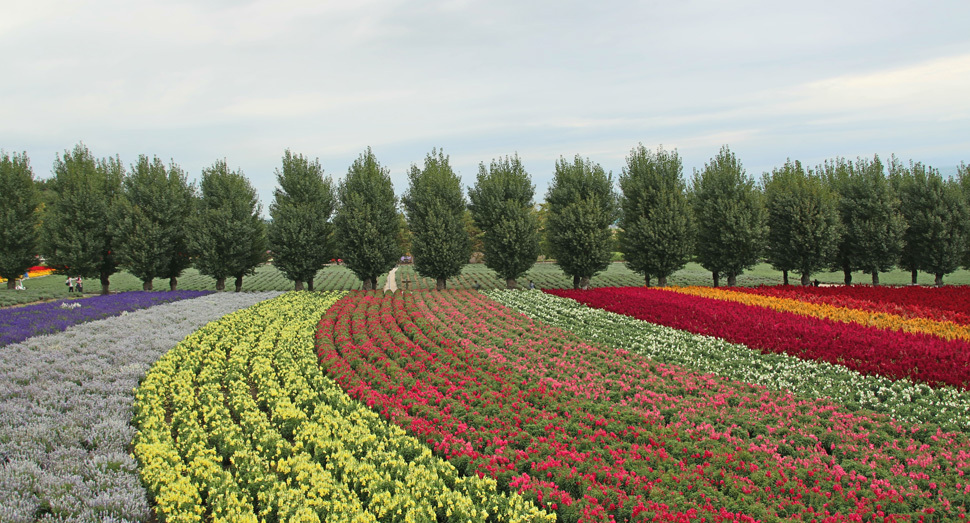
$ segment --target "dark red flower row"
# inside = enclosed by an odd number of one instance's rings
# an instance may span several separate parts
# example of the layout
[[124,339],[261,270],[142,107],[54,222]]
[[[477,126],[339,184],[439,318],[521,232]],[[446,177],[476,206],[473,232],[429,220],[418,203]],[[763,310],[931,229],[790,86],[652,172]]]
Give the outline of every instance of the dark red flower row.
[[970,487],[961,477],[970,470],[970,442],[964,434],[895,423],[882,416],[850,412],[825,401],[804,399],[648,361],[636,355],[585,343],[570,333],[538,324],[470,291],[381,295],[353,292],[331,308],[318,326],[317,347],[323,369],[347,391],[427,443],[464,472],[494,476],[502,487],[514,489],[559,514],[560,521],[754,521],[774,519],[848,521],[887,517],[887,521],[914,521],[937,510],[954,519],[965,519]]
[[970,384],[970,343],[960,340],[945,340],[932,335],[884,330],[858,324],[806,317],[797,314],[657,289],[636,287],[581,290],[547,290],[551,294],[576,300],[587,305],[686,331],[720,338],[765,352],[784,353],[803,359],[818,360],[845,366],[858,372],[937,385],[945,384],[967,389]]

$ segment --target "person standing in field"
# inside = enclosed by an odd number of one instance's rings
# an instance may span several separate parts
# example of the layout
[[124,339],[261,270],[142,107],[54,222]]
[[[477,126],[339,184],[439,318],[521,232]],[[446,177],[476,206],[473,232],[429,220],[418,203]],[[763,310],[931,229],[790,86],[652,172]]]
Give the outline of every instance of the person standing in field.
[[79,275],[76,280],[76,282],[77,292],[82,293],[83,293],[83,284],[82,279]]
[[74,278],[69,276],[66,281],[66,284],[68,288],[68,292],[73,294],[74,288]]

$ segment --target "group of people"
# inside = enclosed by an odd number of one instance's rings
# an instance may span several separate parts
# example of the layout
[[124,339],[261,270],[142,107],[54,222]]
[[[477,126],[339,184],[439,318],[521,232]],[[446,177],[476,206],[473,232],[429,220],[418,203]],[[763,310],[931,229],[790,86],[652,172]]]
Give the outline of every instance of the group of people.
[[83,279],[79,276],[77,277],[68,277],[65,283],[68,288],[68,292],[71,293],[75,292],[75,290],[80,293],[83,293]]

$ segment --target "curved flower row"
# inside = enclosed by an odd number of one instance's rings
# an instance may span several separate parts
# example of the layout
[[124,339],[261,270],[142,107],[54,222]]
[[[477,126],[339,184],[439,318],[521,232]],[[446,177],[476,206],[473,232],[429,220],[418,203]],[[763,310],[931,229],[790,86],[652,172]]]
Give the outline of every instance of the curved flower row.
[[949,340],[956,339],[970,342],[970,326],[951,322],[918,317],[908,317],[886,312],[855,309],[823,303],[811,302],[795,299],[743,292],[737,292],[732,288],[727,289],[709,287],[690,286],[686,287],[667,287],[666,290],[694,296],[734,302],[750,306],[761,307],[777,311],[788,312],[807,317],[830,320],[846,323],[851,323],[888,330],[933,335]]
[[945,432],[932,426],[902,424],[865,410],[853,413],[826,400],[809,399],[697,373],[582,340],[569,332],[535,322],[475,292],[437,292],[433,293],[352,294],[326,313],[316,334],[322,367],[348,392],[431,445],[462,470],[486,475],[557,512],[560,521],[627,521],[647,519],[662,521],[855,520],[885,517],[887,521],[915,521],[928,514],[965,521],[970,489],[961,477],[970,471],[970,441],[962,432]]
[[117,315],[159,304],[202,296],[210,293],[206,291],[184,291],[146,292],[129,292],[107,295],[102,295],[76,300],[62,300],[0,310],[0,346],[22,341],[34,336],[59,332],[77,324]]
[[114,317],[87,323],[59,333],[32,338],[0,349],[0,522],[12,523],[41,521],[128,522],[152,520],[149,502],[128,449],[135,431],[130,425],[133,390],[155,360],[201,326],[228,313],[280,294],[274,293],[223,293],[173,302],[135,311],[124,317]]
[[156,511],[167,521],[385,521],[485,521],[492,516],[504,521],[549,521],[549,517],[517,496],[498,493],[494,480],[461,477],[452,466],[432,456],[431,451],[350,398],[320,372],[313,354],[313,328],[323,312],[341,297],[342,293],[321,294],[291,293],[228,316],[197,331],[157,362],[137,391],[135,424],[140,428],[133,444],[142,477],[155,499]]
[[574,299],[584,304],[679,329],[720,338],[765,352],[784,353],[804,359],[822,361],[841,365],[864,374],[879,375],[893,379],[927,383],[933,386],[949,385],[964,389],[970,386],[970,343],[962,340],[945,340],[933,335],[888,331],[856,324],[807,317],[792,313],[752,307],[739,303],[689,295],[664,289],[628,287],[590,290],[547,290],[551,294]]
[[[27,274],[31,278],[35,278],[48,275],[53,273],[55,270],[48,267],[42,266],[34,266],[29,269]],[[0,277],[0,283],[4,283],[7,281],[6,278]]]
[[651,323],[628,316],[586,306],[573,300],[539,292],[523,292],[499,290],[485,292],[490,298],[533,319],[570,331],[585,339],[636,352],[652,360],[686,367],[702,373],[710,373],[733,380],[757,384],[776,390],[789,390],[798,395],[816,398],[832,398],[835,402],[853,409],[862,408],[886,414],[898,420],[916,423],[934,423],[952,430],[970,430],[970,392],[950,387],[932,388],[924,384],[914,384],[907,381],[895,381],[876,375],[864,375],[843,366],[820,361],[800,359],[786,354],[763,353],[746,346]]

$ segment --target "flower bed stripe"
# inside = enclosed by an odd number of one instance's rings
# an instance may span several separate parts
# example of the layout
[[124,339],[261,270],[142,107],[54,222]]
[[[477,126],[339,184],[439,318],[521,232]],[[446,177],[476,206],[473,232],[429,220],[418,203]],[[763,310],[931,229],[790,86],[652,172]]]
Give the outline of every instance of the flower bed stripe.
[[651,519],[670,521],[756,521],[777,519],[843,521],[886,516],[889,521],[916,521],[921,511],[963,521],[969,500],[961,476],[970,470],[970,442],[962,432],[947,433],[928,426],[899,424],[881,415],[863,411],[852,413],[825,400],[810,399],[699,374],[603,346],[587,344],[570,333],[529,320],[476,293],[460,291],[347,296],[324,316],[317,333],[321,365],[351,394],[426,441],[464,471],[485,474],[556,511],[560,521],[625,521]]
[[941,321],[925,318],[907,317],[884,312],[863,310],[807,301],[737,291],[733,288],[724,289],[707,287],[691,286],[687,287],[668,287],[664,290],[695,296],[739,303],[750,306],[761,307],[782,312],[789,312],[807,317],[850,323],[887,330],[934,335],[948,340],[955,339],[970,341],[970,327],[947,321]]
[[731,291],[805,301],[861,310],[894,314],[907,318],[922,318],[965,325],[970,325],[970,288],[963,286],[936,288],[908,287],[901,288],[861,286],[851,286],[805,287],[785,286],[731,287]]
[[586,340],[609,344],[617,348],[634,351],[652,360],[686,367],[702,373],[709,373],[738,381],[759,384],[773,390],[789,390],[798,395],[815,398],[830,398],[852,410],[863,408],[889,415],[898,420],[916,423],[934,423],[952,430],[970,431],[970,392],[950,387],[932,388],[924,384],[914,384],[907,381],[895,381],[876,375],[864,375],[843,366],[820,361],[800,359],[783,353],[765,353],[717,338],[695,334],[651,323],[628,316],[586,306],[574,300],[544,293],[499,290],[485,292],[491,299],[534,319],[572,332]]
[[142,478],[154,495],[157,512],[168,521],[356,521],[486,521],[490,517],[503,521],[552,521],[517,495],[498,493],[494,480],[459,476],[452,466],[432,456],[431,451],[350,398],[320,372],[313,354],[313,329],[320,317],[343,293],[317,294],[299,291],[228,316],[197,331],[158,361],[137,391],[135,453],[141,465]]
[[949,385],[964,389],[970,384],[970,343],[960,340],[946,340],[930,335],[890,331],[824,319],[809,318],[792,313],[750,307],[737,303],[689,295],[661,289],[627,287],[589,290],[547,290],[552,294],[577,300],[581,303],[679,329],[720,338],[765,352],[784,353],[804,359],[824,361],[845,366],[861,373],[926,383],[934,386]]
[[166,291],[164,292],[129,292],[72,300],[68,299],[0,310],[0,346],[19,342],[34,336],[62,331],[73,325],[108,317],[169,302],[202,296],[210,293],[206,291]]
[[279,294],[275,293],[226,293],[178,301],[132,312],[124,317],[114,317],[82,324],[60,333],[32,338],[0,349],[0,522],[66,521],[97,522],[149,521],[151,515],[148,500],[128,450],[134,431],[130,424],[133,390],[153,361],[197,328],[232,311]]

